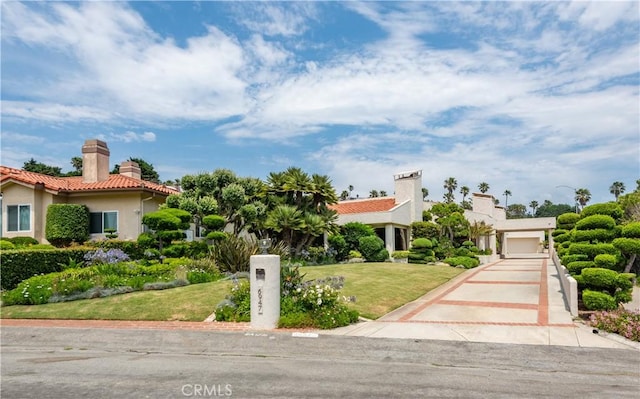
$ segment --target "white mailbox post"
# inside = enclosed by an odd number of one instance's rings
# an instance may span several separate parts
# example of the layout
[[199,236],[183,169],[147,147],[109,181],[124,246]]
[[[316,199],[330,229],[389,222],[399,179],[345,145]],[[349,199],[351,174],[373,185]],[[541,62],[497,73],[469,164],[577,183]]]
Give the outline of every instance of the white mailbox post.
[[[250,259],[250,294],[251,308],[250,312],[251,318],[251,328],[256,329],[273,329],[277,327],[280,315],[280,256],[276,255],[263,254],[261,255],[253,255]],[[269,243],[267,240],[262,240],[261,245],[265,253]]]

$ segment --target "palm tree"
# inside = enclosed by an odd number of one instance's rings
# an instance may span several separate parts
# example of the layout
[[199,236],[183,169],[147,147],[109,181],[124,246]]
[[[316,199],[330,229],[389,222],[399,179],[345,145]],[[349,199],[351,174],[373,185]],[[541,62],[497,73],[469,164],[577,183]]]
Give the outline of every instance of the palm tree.
[[427,200],[425,199],[427,198],[429,194],[429,190],[427,188],[423,187],[422,190],[423,200]]
[[371,190],[369,194],[369,198],[375,198],[379,196],[378,191],[376,190]]
[[477,246],[479,243],[479,238],[490,235],[494,230],[492,226],[488,224],[484,221],[476,221],[469,226],[469,240],[474,241]]
[[302,214],[296,207],[288,205],[279,205],[269,213],[264,226],[282,234],[283,239],[290,249],[292,249],[293,233],[303,228],[304,222]]
[[481,193],[486,193],[489,189],[490,188],[489,184],[485,182],[481,182],[478,186],[478,190],[479,189]]
[[610,187],[610,193],[614,195],[617,202],[619,196],[624,193],[625,189],[625,184],[619,181],[615,181]]
[[297,167],[289,167],[284,173],[284,184],[283,188],[290,193],[298,207],[302,206],[303,197],[306,192],[308,192],[311,185],[311,180],[309,175],[301,169]]
[[462,201],[464,204],[467,194],[468,196],[470,191],[469,187],[465,186],[462,186],[460,190],[460,192],[463,196]]
[[349,192],[347,190],[343,190],[341,193],[339,198],[343,201],[348,199],[349,197]]
[[454,177],[450,177],[444,181],[444,185],[443,187],[447,190],[447,194],[445,194],[445,199],[449,202],[453,202],[454,196],[454,192],[457,188],[458,184],[456,179]]
[[322,206],[326,207],[326,205],[334,204],[338,202],[338,197],[332,185],[329,177],[325,175],[313,174],[311,177],[310,192],[312,195],[312,206],[318,212]]
[[529,207],[531,207],[532,211],[532,216],[535,216],[536,209],[537,209],[539,205],[537,201],[534,200],[530,202]]
[[379,192],[380,196],[381,197],[385,197],[387,196],[387,192],[383,190],[382,190]]
[[575,190],[575,200],[580,204],[581,208],[584,208],[591,198],[591,194],[589,190],[584,188],[580,188]]
[[453,203],[454,201],[454,197],[453,193],[448,192],[444,194],[443,197],[446,203]]
[[508,206],[508,197],[511,196],[512,196],[512,194],[510,190],[505,190],[503,194],[505,197],[505,208],[509,207]]

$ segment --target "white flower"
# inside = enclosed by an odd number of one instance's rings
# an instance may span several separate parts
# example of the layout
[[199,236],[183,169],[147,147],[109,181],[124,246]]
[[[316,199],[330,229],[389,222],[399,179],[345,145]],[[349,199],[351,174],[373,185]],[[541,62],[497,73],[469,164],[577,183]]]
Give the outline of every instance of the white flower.
[[322,299],[320,298],[318,298],[317,303],[317,304],[319,307],[322,303]]

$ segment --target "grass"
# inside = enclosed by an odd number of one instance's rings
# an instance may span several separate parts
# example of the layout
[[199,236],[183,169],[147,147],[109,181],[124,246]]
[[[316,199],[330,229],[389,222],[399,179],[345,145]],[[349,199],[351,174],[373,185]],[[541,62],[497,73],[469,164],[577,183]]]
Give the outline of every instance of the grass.
[[[29,306],[18,305],[0,308],[2,318],[137,320],[161,320],[202,321],[214,311],[215,307],[229,292],[232,283],[228,281],[219,281],[159,291],[144,291],[96,299]],[[358,300],[350,306],[359,311],[363,317],[375,319],[417,298],[463,272],[465,270],[446,266],[429,266],[410,264],[388,263],[364,263],[358,264],[319,266],[301,268],[301,273],[306,273],[305,280],[333,276],[344,276],[346,280],[342,294],[346,296],[355,296]]]
[[225,298],[231,286],[231,281],[218,281],[217,282],[198,284],[159,291],[141,291],[102,298],[28,306],[22,305],[9,306],[0,308],[1,318],[75,319],[132,320],[166,320],[189,321],[202,321],[214,311],[217,304]]
[[301,273],[306,273],[305,280],[333,276],[345,276],[345,285],[342,291],[343,296],[356,296],[356,302],[349,306],[359,311],[361,316],[372,319],[376,319],[403,305],[416,299],[453,278],[465,270],[448,266],[429,266],[414,264],[390,263],[360,263],[358,264],[336,265],[305,267],[300,269]]

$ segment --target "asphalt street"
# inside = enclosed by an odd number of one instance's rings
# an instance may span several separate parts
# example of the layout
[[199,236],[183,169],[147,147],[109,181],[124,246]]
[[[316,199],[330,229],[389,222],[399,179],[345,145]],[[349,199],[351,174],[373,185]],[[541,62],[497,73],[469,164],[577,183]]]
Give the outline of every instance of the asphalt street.
[[173,398],[196,397],[271,398],[402,398],[406,397],[435,398],[604,398],[638,398],[640,390],[640,352],[633,350],[441,341],[333,336],[310,338],[293,337],[291,333],[229,333],[197,331],[1,327],[1,398]]

